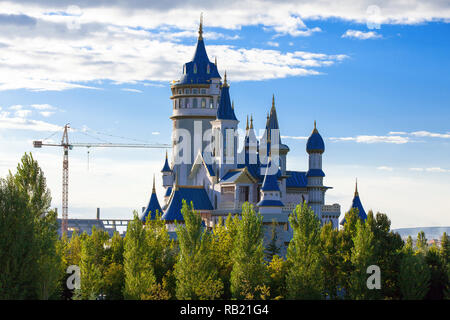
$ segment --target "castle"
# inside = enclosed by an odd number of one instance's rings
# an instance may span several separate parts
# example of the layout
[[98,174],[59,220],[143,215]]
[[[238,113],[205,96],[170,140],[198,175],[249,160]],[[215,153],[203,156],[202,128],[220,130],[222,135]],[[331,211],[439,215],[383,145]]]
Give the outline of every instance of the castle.
[[253,204],[263,217],[263,223],[268,226],[276,218],[281,243],[287,243],[292,235],[288,220],[288,216],[297,205],[306,201],[323,223],[331,221],[334,228],[339,228],[340,204],[325,205],[325,192],[331,188],[322,184],[325,174],[322,168],[322,156],[325,150],[325,144],[315,124],[305,146],[309,160],[308,171],[292,171],[287,169],[287,155],[290,150],[288,146],[282,143],[274,97],[272,97],[272,105],[267,117],[263,136],[258,140],[253,125],[253,118],[247,118],[243,150],[238,151],[238,122],[230,96],[230,89],[225,72],[223,80],[218,71],[217,62],[211,62],[208,57],[203,38],[202,22],[200,22],[198,40],[192,61],[184,64],[180,80],[172,82],[171,89],[173,134],[172,135],[172,155],[170,163],[167,153],[161,172],[165,194],[160,205],[156,195],[155,184],[148,204],[142,214],[141,219],[145,220],[149,213],[153,219],[156,211],[161,212],[170,233],[175,230],[175,221],[182,222],[183,217],[181,213],[182,201],[192,202],[195,210],[201,215],[206,227],[213,227],[221,216],[224,220],[229,214],[240,214],[244,201]]

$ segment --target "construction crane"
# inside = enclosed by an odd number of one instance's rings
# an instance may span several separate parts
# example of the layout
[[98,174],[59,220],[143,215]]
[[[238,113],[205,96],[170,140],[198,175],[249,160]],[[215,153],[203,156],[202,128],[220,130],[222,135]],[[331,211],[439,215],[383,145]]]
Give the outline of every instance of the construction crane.
[[168,144],[137,144],[115,143],[69,143],[68,130],[71,124],[65,124],[62,137],[60,144],[50,143],[45,143],[41,140],[33,141],[33,148],[41,148],[44,146],[63,147],[63,160],[62,183],[62,209],[61,234],[67,232],[68,216],[68,204],[69,170],[69,150],[71,150],[75,147],[98,148],[114,147],[115,148],[169,148],[172,146]]

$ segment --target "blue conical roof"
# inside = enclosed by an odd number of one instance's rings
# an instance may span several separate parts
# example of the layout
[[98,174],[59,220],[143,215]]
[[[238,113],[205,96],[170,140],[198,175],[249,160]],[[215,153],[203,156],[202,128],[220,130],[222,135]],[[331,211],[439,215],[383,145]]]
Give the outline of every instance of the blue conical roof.
[[314,128],[310,136],[307,141],[306,150],[309,153],[322,153],[325,151],[325,147],[324,142],[316,127],[316,122],[314,122]]
[[234,110],[232,107],[231,101],[229,93],[229,87],[227,83],[226,82],[226,76],[225,78],[225,82],[223,86],[222,86],[220,99],[219,106],[217,112],[217,119],[220,120],[237,120],[236,116],[235,115]]
[[153,179],[153,187],[151,196],[148,204],[146,208],[142,214],[140,218],[144,223],[147,221],[147,218],[150,212],[151,215],[149,219],[154,220],[156,216],[157,211],[160,215],[163,212],[158,201],[155,189],[155,183]]
[[[268,174],[269,169],[271,165],[270,161],[269,164],[267,167],[261,191],[280,191],[277,180],[277,174],[271,175]],[[278,173],[279,169],[277,172]]]
[[183,69],[183,74],[178,84],[208,84],[211,78],[221,78],[218,72],[216,64],[210,62],[208,56],[206,52],[204,41],[202,35],[202,24],[200,24],[199,35],[195,52],[192,61],[184,64]]
[[161,172],[165,173],[163,172],[171,172],[171,171],[170,167],[168,163],[168,159],[167,150],[166,152],[166,156],[164,165],[161,171]]
[[[367,219],[367,215],[364,209],[360,199],[359,194],[357,187],[357,181],[356,183],[355,192],[351,207],[350,209],[358,209],[358,213],[359,217],[362,221],[365,221]],[[345,217],[344,217],[341,222],[341,226],[345,224]]]

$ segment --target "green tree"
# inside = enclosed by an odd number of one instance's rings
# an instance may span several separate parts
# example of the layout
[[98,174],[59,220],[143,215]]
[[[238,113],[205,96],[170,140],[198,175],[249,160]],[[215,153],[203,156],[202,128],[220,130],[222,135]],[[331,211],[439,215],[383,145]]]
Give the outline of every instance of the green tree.
[[400,271],[401,251],[403,247],[403,242],[399,234],[395,233],[390,230],[391,222],[387,215],[382,213],[377,213],[375,217],[372,211],[369,211],[367,218],[367,222],[374,237],[374,260],[382,271],[381,284],[381,291],[377,291],[386,299],[400,299],[400,294],[398,280],[398,275]]
[[267,261],[272,261],[273,256],[275,255],[279,255],[280,251],[280,248],[277,243],[278,238],[277,229],[278,224],[275,218],[272,220],[271,229],[271,236],[269,242],[266,247],[265,252],[265,256]]
[[411,236],[412,235],[409,235],[405,243],[404,248],[409,250],[413,250],[413,240]]
[[423,254],[419,252],[416,255],[411,248],[407,247],[403,250],[400,266],[398,277],[399,277],[399,286],[403,300],[419,300],[423,299],[429,290],[430,282],[430,271],[425,261]]
[[426,237],[424,232],[422,231],[420,231],[417,236],[416,245],[416,247],[417,249],[422,251],[425,252],[428,250],[428,241]]
[[447,266],[450,262],[450,243],[449,238],[446,232],[444,232],[441,238],[440,254],[442,258],[443,264]]
[[212,231],[212,241],[211,256],[219,276],[224,286],[224,292],[222,297],[226,299],[231,299],[230,281],[233,264],[232,254],[237,232],[237,227],[240,221],[238,216],[234,216],[228,215],[228,216],[224,223],[220,217],[218,222],[214,227]]
[[38,249],[35,238],[35,228],[32,209],[28,206],[27,195],[14,182],[11,175],[6,179],[0,179],[0,271],[0,299],[36,299],[37,295],[36,278],[38,277],[37,250]]
[[344,276],[342,273],[343,257],[339,251],[341,238],[339,236],[339,231],[333,228],[332,223],[328,223],[323,226],[322,227],[320,235],[321,255],[321,276],[324,282],[324,295],[329,298],[334,299],[338,298],[338,292],[341,286],[342,280]]
[[[57,232],[57,222],[55,212],[49,211],[51,200],[50,192],[46,185],[46,179],[40,167],[30,154],[25,153],[17,167],[17,171],[15,175],[10,172],[8,177],[2,183],[0,230],[4,237],[0,242],[1,259],[5,266],[3,274],[8,278],[1,290],[5,295],[15,299],[26,298],[48,299],[57,296],[62,272],[61,260],[57,250],[58,237]],[[20,293],[16,290],[21,286]]]
[[287,265],[285,260],[277,255],[274,255],[271,260],[267,267],[269,276],[270,277],[269,284],[271,297],[276,300],[278,300],[286,297],[286,269]]
[[[446,286],[447,288],[448,280],[446,266],[444,265],[440,255],[439,250],[436,246],[431,246],[425,254],[425,260],[431,272],[430,287],[425,299],[434,300],[442,300],[444,297]],[[419,252],[423,252],[420,249]]]
[[125,284],[125,278],[123,266],[124,240],[118,232],[114,232],[113,236],[105,245],[104,261],[105,269],[103,273],[102,290],[108,300],[119,300],[123,299],[123,291]]
[[340,295],[345,298],[348,298],[348,294],[350,290],[350,279],[349,275],[353,273],[354,269],[351,259],[352,254],[352,250],[354,246],[353,238],[355,237],[357,230],[357,223],[360,219],[358,213],[358,209],[352,207],[345,215],[345,222],[342,228],[339,233],[339,249],[341,260],[341,273],[343,276],[341,280],[341,286]]
[[178,224],[176,230],[179,243],[179,251],[178,260],[175,266],[176,286],[176,295],[178,299],[198,300],[213,299],[220,297],[223,291],[223,284],[219,278],[213,262],[211,258],[211,235],[207,230],[203,230],[202,224],[202,220],[199,214],[194,211],[192,203],[189,207],[183,199],[182,212],[184,220],[184,224]]
[[255,297],[258,291],[257,287],[266,285],[268,280],[264,263],[263,232],[262,215],[256,213],[252,205],[246,202],[242,207],[242,211],[241,220],[237,226],[236,238],[232,254],[233,267],[231,273],[231,289],[232,297],[238,299]]
[[320,221],[313,211],[307,205],[305,201],[302,205],[298,205],[290,216],[289,221],[293,231],[293,237],[290,242],[287,251],[287,258],[288,268],[286,281],[287,283],[287,298],[292,299],[318,299],[322,298],[323,288],[323,281],[321,277],[320,227]]
[[125,280],[124,297],[125,299],[136,300],[143,299],[144,297],[153,296],[153,291],[156,284],[156,279],[152,265],[149,260],[148,255],[149,251],[145,228],[135,211],[134,213],[134,219],[128,224],[127,233],[125,238],[124,255],[124,268]]
[[78,298],[83,299],[97,299],[103,292],[103,274],[106,268],[105,265],[105,246],[109,238],[107,232],[102,230],[97,230],[94,225],[91,235],[85,235],[81,242],[81,247],[80,264],[79,264],[81,276],[81,290],[78,294]]
[[351,259],[353,266],[353,271],[350,276],[350,281],[349,294],[352,299],[361,300],[372,299],[378,297],[378,290],[369,290],[367,287],[367,268],[371,265],[376,264],[374,252],[374,236],[370,228],[370,222],[365,223],[358,219],[357,224],[357,232],[353,239],[354,245],[352,252]]

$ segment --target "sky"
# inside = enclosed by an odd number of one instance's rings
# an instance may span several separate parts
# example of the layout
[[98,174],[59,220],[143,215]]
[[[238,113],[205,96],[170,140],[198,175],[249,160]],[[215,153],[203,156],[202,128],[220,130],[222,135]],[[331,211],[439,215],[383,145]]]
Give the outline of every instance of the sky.
[[[14,171],[24,152],[32,152],[44,171],[53,198],[52,205],[61,209],[62,149],[54,147],[33,149],[32,140],[60,141],[64,124],[70,123],[69,140],[77,142],[170,143],[171,121],[170,81],[180,78],[183,64],[191,60],[195,48],[200,13],[203,12],[205,44],[210,60],[217,58],[219,72],[223,75],[226,69],[236,113],[242,129],[247,115],[253,115],[256,130],[262,129],[274,94],[283,143],[290,147],[287,166],[291,170],[307,170],[306,139],[312,131],[314,119],[326,145],[323,161],[326,185],[334,187],[326,195],[326,204],[340,203],[343,214],[350,207],[356,178],[364,209],[388,214],[394,228],[424,226],[450,226],[450,212],[450,3],[446,1],[326,1],[169,1],[69,1],[61,0],[19,1],[0,3],[0,178]],[[161,171],[165,149],[89,149],[75,148],[70,152],[69,217],[94,218],[99,206],[103,217],[131,219],[133,210],[139,210],[148,203],[152,186],[152,176],[156,173],[157,193],[162,202]]]

